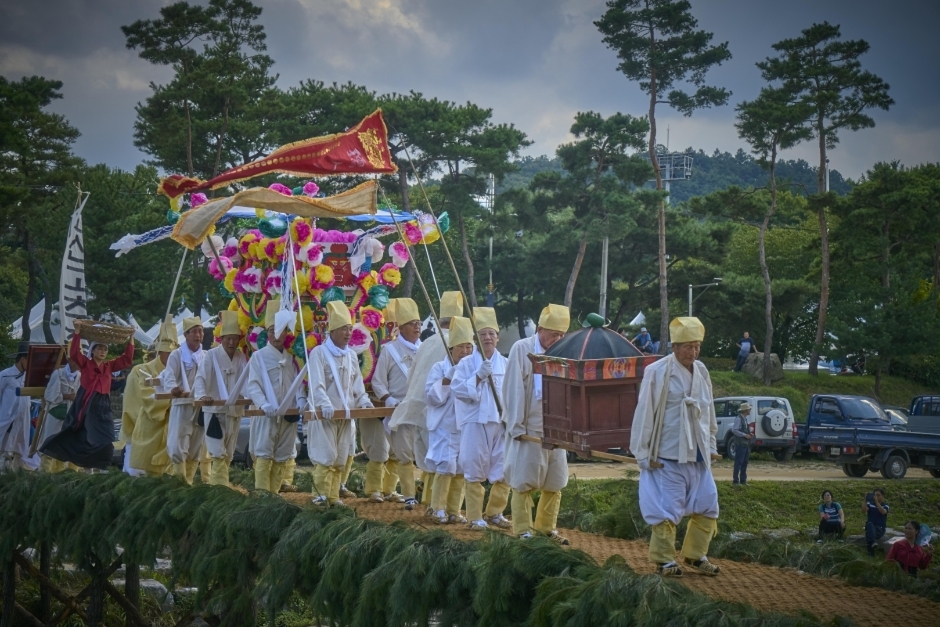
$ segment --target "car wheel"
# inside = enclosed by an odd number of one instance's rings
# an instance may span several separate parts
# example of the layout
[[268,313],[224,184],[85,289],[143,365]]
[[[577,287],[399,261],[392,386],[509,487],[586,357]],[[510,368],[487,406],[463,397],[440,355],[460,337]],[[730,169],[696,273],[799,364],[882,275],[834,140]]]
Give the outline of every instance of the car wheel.
[[773,437],[779,437],[783,435],[787,426],[787,420],[785,417],[781,418],[779,414],[772,417],[769,415],[764,415],[761,421],[761,425],[765,433],[766,433]]
[[935,478],[940,478],[940,469],[930,469],[928,471],[931,476]]
[[735,438],[729,435],[726,442],[725,452],[725,456],[730,459],[734,459],[737,447],[735,440]]
[[882,476],[887,479],[902,479],[906,474],[908,465],[902,456],[892,455],[886,461],[881,470]]
[[250,471],[253,467],[253,459],[250,453],[246,451],[245,456],[245,469]]
[[793,458],[794,452],[789,449],[776,449],[773,451],[773,455],[776,461],[781,462],[788,462]]
[[568,450],[570,451],[566,451],[566,459],[568,463],[571,463],[577,460],[578,458],[577,454],[573,451]]
[[863,478],[869,471],[868,465],[863,464],[849,464],[847,463],[842,465],[843,472],[848,476],[854,478]]

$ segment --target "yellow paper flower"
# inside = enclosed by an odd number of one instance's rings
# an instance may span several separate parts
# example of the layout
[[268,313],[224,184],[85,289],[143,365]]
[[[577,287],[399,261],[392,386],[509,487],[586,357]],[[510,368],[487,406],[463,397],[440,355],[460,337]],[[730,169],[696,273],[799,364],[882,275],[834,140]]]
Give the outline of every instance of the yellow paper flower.
[[381,311],[371,306],[365,306],[359,309],[360,320],[363,325],[364,326],[371,331],[375,331],[380,328],[384,321],[384,317]]
[[259,208],[255,208],[255,211],[256,217],[260,219],[265,217],[266,213],[265,209]]
[[331,266],[324,264],[320,264],[311,270],[310,285],[316,289],[324,289],[331,286],[335,279],[334,271]]
[[381,269],[380,280],[381,283],[392,288],[397,287],[401,280],[401,274],[397,267],[392,264],[387,264]]
[[297,288],[300,294],[304,294],[309,289],[310,285],[309,278],[306,273],[298,271],[296,274]]
[[249,316],[239,309],[238,314],[238,322],[239,326],[243,333],[245,333],[253,326],[253,322]]
[[371,271],[370,273],[361,279],[360,278],[359,284],[362,290],[367,294],[371,288],[378,284],[378,280],[376,271]]
[[[230,293],[235,293],[234,281],[238,270],[234,268],[229,270],[224,279],[223,284],[226,290]],[[233,311],[238,309],[238,305],[235,299],[232,299],[229,306],[229,310]]]
[[237,300],[238,299],[232,298],[228,306],[228,311],[239,311],[239,306]]
[[303,328],[308,334],[311,330],[313,325],[313,312],[309,307],[303,306],[297,314],[296,324],[295,328],[299,331]]

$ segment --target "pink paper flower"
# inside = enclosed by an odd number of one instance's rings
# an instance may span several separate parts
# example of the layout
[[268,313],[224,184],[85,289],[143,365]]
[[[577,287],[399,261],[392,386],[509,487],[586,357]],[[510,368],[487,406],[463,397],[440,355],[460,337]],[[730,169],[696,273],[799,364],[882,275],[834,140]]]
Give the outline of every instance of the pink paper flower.
[[378,282],[381,284],[392,288],[397,287],[401,280],[401,274],[398,268],[393,263],[386,263],[380,270],[378,274]]
[[220,253],[222,255],[229,258],[234,257],[239,254],[239,241],[235,237],[231,237],[226,241],[224,246]]
[[324,248],[321,244],[312,243],[300,247],[296,254],[297,260],[310,266],[314,267],[322,263],[323,258]]
[[279,183],[274,183],[269,186],[269,190],[270,189],[286,196],[292,196],[292,190],[284,185]]
[[201,205],[206,203],[208,200],[206,195],[202,193],[194,193],[190,195],[190,204],[193,209]]
[[[214,257],[210,259],[208,266],[208,270],[211,276],[217,280],[224,280],[227,273],[233,266],[232,261],[227,257],[221,256],[218,260]],[[220,270],[219,263],[220,260],[222,265]]]
[[411,245],[414,245],[420,242],[423,237],[421,230],[415,222],[408,222],[404,224],[404,233],[406,238]]
[[348,346],[357,354],[361,354],[366,351],[371,343],[372,336],[368,329],[361,323],[356,323],[353,328]]
[[383,316],[381,311],[371,306],[361,307],[359,311],[360,319],[363,325],[370,331],[374,331],[381,327],[384,321]]
[[280,294],[283,283],[283,277],[280,271],[276,270],[272,270],[265,279],[264,288],[264,293],[271,297],[275,297]]
[[307,222],[302,219],[298,218],[291,223],[291,231],[294,242],[303,245],[311,243],[313,239],[313,228]]
[[406,265],[410,257],[408,247],[400,241],[395,241],[390,248],[390,253],[392,260],[392,262],[396,267],[401,268]]
[[243,270],[239,270],[234,279],[234,285],[236,293],[262,293],[262,289],[261,270],[258,268],[250,267]]
[[303,191],[304,195],[311,197],[315,196],[319,193],[320,189],[317,184],[312,181],[308,181],[303,187]]
[[321,290],[332,286],[335,281],[335,275],[333,269],[329,265],[320,264],[311,269],[310,276],[310,288],[316,290]]

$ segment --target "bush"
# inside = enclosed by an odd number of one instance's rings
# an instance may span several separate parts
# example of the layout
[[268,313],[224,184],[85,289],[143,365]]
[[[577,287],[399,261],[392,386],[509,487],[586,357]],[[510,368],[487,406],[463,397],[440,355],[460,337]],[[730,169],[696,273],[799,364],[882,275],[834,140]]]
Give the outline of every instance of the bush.
[[891,371],[892,375],[904,378],[918,383],[936,391],[940,391],[940,355],[915,355],[901,359],[893,360],[891,364]]
[[736,364],[736,359],[719,357],[706,357],[702,356],[700,359],[710,371],[733,371]]

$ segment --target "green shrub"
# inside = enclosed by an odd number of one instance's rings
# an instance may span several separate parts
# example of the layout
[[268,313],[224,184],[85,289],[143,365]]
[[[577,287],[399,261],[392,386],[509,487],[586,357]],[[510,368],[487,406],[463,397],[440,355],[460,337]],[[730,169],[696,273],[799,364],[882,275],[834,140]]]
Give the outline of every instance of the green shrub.
[[[891,371],[892,375],[904,378],[918,383],[936,392],[940,392],[940,355],[915,355],[900,359],[892,360]],[[903,406],[910,406],[906,402]]]

